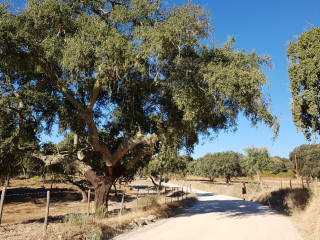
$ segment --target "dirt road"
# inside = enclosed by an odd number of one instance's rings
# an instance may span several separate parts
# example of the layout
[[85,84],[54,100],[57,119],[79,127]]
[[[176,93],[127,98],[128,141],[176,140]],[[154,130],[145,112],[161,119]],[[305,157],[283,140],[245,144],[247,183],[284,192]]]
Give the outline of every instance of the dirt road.
[[117,236],[116,240],[181,240],[252,240],[302,240],[289,219],[270,208],[256,203],[222,195],[217,195],[210,193],[201,191],[197,191],[199,201],[190,208],[185,210],[180,214],[173,218],[166,219],[139,229],[124,235]]

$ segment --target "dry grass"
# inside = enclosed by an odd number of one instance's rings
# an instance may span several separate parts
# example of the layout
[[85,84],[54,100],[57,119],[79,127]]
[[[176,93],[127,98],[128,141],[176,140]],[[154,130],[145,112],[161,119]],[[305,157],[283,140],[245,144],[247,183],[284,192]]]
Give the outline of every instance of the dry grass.
[[[96,217],[92,214],[87,216],[87,205],[80,202],[79,193],[69,185],[62,183],[54,183],[53,188],[59,191],[64,191],[62,195],[59,193],[50,205],[49,224],[46,232],[44,231],[45,197],[24,197],[25,193],[17,197],[6,198],[0,232],[1,239],[12,240],[16,240],[65,239],[94,239],[109,238],[142,225],[148,224],[162,218],[166,218],[174,214],[177,209],[195,201],[195,197],[176,202],[162,204],[165,202],[163,196],[158,199],[154,195],[147,198],[140,197],[138,203],[135,199],[137,192],[136,186],[145,186],[145,189],[140,189],[140,193],[147,192],[148,187],[152,185],[149,181],[143,180],[137,180],[130,186],[126,187],[125,208],[131,211],[119,216],[109,216],[108,218]],[[13,180],[10,189],[17,191],[22,190],[28,192],[48,189],[51,186],[40,180],[29,179],[27,180]],[[121,202],[121,192],[124,190],[123,185],[118,197],[111,195],[109,205],[109,210],[120,208]],[[91,207],[91,212],[94,212],[92,202]]]
[[320,207],[319,209],[320,201],[320,194],[316,194],[311,197],[311,198],[308,205],[307,206],[304,210],[295,209],[292,214],[292,218],[291,218],[295,224],[296,227],[299,231],[301,235],[304,240],[316,240],[320,239]]
[[7,240],[40,240],[44,239],[49,240],[64,239],[62,240],[102,239],[100,238],[108,239],[122,233],[126,232],[143,225],[149,224],[163,218],[169,217],[173,215],[182,207],[186,207],[192,205],[196,200],[193,196],[192,198],[184,199],[180,201],[153,206],[145,210],[141,209],[130,212],[123,215],[105,218],[77,214],[77,220],[72,220],[68,222],[64,223],[62,219],[55,222],[50,222],[47,230],[45,233],[43,223],[36,222],[25,224],[7,224],[0,229],[0,235]]

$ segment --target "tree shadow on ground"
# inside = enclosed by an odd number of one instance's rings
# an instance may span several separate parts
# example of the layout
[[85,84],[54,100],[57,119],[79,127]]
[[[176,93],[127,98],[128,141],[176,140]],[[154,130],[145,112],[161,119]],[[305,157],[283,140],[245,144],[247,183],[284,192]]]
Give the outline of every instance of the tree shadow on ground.
[[254,202],[246,201],[240,199],[236,199],[220,200],[214,198],[214,194],[206,193],[198,193],[199,201],[191,207],[180,213],[177,217],[185,217],[193,215],[201,214],[216,213],[221,213],[221,218],[227,217],[240,218],[244,218],[251,215],[278,214],[280,213],[271,208]]

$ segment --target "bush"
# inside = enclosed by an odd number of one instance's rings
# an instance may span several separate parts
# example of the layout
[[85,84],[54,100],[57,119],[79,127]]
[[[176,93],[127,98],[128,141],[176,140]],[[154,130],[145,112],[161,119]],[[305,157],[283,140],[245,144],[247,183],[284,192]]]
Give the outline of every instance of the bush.
[[86,239],[89,240],[101,240],[103,236],[103,234],[101,230],[102,229],[94,229],[87,235]]
[[275,177],[282,178],[296,178],[296,177],[295,173],[289,170],[288,172],[281,172],[276,175],[275,176]]
[[69,223],[75,225],[83,225],[88,224],[93,221],[92,217],[88,215],[80,213],[73,213],[65,215],[64,220],[65,223]]
[[104,205],[103,205],[99,206],[99,207],[95,209],[95,214],[98,216],[103,217],[107,216],[108,212],[108,208]]

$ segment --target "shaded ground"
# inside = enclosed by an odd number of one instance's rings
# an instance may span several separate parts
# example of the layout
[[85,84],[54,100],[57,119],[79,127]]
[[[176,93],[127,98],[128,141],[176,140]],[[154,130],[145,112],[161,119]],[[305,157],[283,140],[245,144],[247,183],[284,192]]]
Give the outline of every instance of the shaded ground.
[[244,201],[236,198],[220,195],[211,194],[207,192],[197,191],[199,196],[198,202],[174,218],[167,219],[156,224],[150,225],[126,235],[115,238],[117,240],[146,240],[151,239],[155,240],[166,239],[166,240],[177,239],[189,240],[200,239],[230,240],[234,239],[243,240],[241,239],[251,240],[299,240],[301,239],[296,230],[288,219],[269,207],[248,201]]

